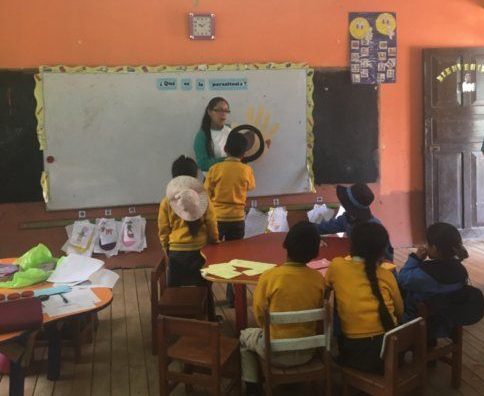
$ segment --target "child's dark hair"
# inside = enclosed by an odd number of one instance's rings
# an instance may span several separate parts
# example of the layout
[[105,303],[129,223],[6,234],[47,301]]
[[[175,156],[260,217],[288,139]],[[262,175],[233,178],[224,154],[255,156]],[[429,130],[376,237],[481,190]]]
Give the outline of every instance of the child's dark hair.
[[226,153],[230,156],[240,158],[243,156],[247,148],[247,139],[240,133],[236,131],[233,131],[229,133],[224,149]]
[[213,97],[209,102],[205,110],[204,115],[202,119],[201,128],[205,134],[206,142],[206,150],[209,156],[210,157],[214,157],[214,150],[213,143],[211,135],[211,119],[208,113],[209,110],[213,110],[221,102],[225,102],[228,106],[228,102],[222,97]]
[[458,260],[462,260],[469,257],[468,253],[462,243],[462,239],[460,234],[456,227],[448,223],[440,222],[428,227],[426,236],[428,244],[433,246],[436,248],[441,259],[449,259],[457,256]]
[[318,256],[320,243],[320,237],[315,225],[307,221],[301,221],[296,224],[289,230],[284,241],[283,246],[287,251],[287,255],[290,260],[300,263],[306,263]]
[[184,155],[182,155],[173,162],[171,171],[173,178],[184,175],[187,176],[191,176],[196,178],[198,174],[198,167],[195,161],[191,158]]
[[367,277],[369,281],[372,292],[378,301],[378,309],[380,320],[385,332],[395,327],[395,323],[386,306],[380,289],[378,284],[378,280],[376,274],[377,266],[380,260],[384,255],[385,248],[389,242],[389,236],[387,231],[380,223],[368,222],[356,225],[352,230],[351,235],[351,255],[360,257],[364,259],[365,271]]
[[[172,167],[172,177],[185,176],[197,177],[198,173],[198,167],[195,161],[191,158],[184,155],[182,155],[173,162]],[[189,229],[190,234],[192,237],[196,237],[202,225],[201,219],[198,219],[194,221],[186,221]]]

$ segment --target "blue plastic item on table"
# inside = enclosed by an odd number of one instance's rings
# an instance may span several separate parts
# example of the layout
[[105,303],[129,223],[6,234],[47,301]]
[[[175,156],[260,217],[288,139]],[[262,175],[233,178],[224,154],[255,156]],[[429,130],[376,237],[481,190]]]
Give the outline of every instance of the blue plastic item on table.
[[67,293],[71,291],[71,287],[66,285],[62,285],[60,286],[53,287],[47,288],[34,290],[34,296],[38,297],[44,295],[54,295],[63,293]]

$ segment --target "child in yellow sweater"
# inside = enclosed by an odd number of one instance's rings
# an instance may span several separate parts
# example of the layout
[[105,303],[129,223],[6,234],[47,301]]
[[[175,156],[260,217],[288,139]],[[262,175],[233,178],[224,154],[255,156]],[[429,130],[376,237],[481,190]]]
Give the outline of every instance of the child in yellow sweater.
[[399,324],[403,313],[403,301],[395,277],[392,272],[380,265],[384,259],[385,248],[388,243],[388,233],[381,224],[368,222],[357,225],[353,228],[351,235],[351,256],[333,258],[325,277],[326,285],[334,288],[337,311],[341,324],[342,333],[339,337],[340,360],[343,365],[370,372],[383,372],[383,363],[379,356],[384,333]]
[[192,158],[181,156],[172,164],[172,174],[173,178],[168,184],[166,190],[166,197],[161,201],[159,210],[158,219],[159,236],[161,244],[167,253],[169,259],[167,277],[168,286],[173,287],[180,286],[201,285],[206,284],[200,273],[205,261],[200,251],[208,242],[218,242],[218,234],[217,223],[213,207],[201,182],[196,178],[198,174],[198,167]]
[[[264,315],[264,310],[267,306],[270,312],[299,311],[319,308],[323,306],[324,284],[323,276],[316,270],[307,267],[306,263],[317,257],[319,252],[320,238],[315,225],[303,220],[292,227],[285,238],[283,246],[287,251],[287,260],[284,264],[264,272],[260,277],[254,293],[253,304],[254,316],[259,326],[263,327]],[[258,379],[256,354],[263,356],[264,350],[264,336],[262,328],[249,328],[241,331],[240,337],[242,365],[242,378],[247,384],[249,394],[253,389]],[[271,337],[276,339],[285,338],[296,338],[316,335],[316,323],[311,323],[297,324],[271,325]],[[305,364],[312,358],[314,350],[281,352],[272,354],[272,364],[281,367],[290,367]]]
[[[220,239],[228,241],[232,240],[243,239],[245,231],[245,205],[247,192],[255,188],[255,180],[252,168],[241,161],[247,148],[247,141],[243,134],[233,131],[229,135],[225,147],[225,151],[228,156],[225,160],[211,166],[206,176],[204,184],[210,198],[213,202],[217,219],[219,235]],[[227,299],[230,306],[233,306],[234,295],[231,285],[227,285]]]

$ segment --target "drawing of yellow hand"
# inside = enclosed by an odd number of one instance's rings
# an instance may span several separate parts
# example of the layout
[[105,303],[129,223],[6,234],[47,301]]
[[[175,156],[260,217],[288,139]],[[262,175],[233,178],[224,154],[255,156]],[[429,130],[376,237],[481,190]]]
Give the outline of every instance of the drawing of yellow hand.
[[261,132],[265,139],[271,139],[278,131],[280,127],[279,123],[270,124],[271,114],[267,111],[265,109],[263,105],[260,105],[257,110],[257,113],[255,113],[255,109],[251,104],[247,110],[246,117],[247,123],[253,125],[258,128]]
[[257,113],[255,113],[255,109],[251,104],[247,110],[246,119],[248,124],[252,125],[259,129],[262,134],[264,138],[265,143],[268,148],[270,147],[271,140],[273,136],[277,133],[280,127],[280,123],[270,123],[271,115],[268,111],[266,111],[263,105],[260,105],[257,110]]

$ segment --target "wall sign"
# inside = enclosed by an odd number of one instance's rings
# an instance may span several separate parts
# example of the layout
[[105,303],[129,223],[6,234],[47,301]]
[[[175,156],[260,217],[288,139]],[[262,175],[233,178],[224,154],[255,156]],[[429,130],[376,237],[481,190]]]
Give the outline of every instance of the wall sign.
[[391,12],[377,12],[375,13],[350,13],[349,16],[350,65],[352,82],[356,84],[371,84],[392,83],[396,82],[397,49],[396,32],[396,14]]

